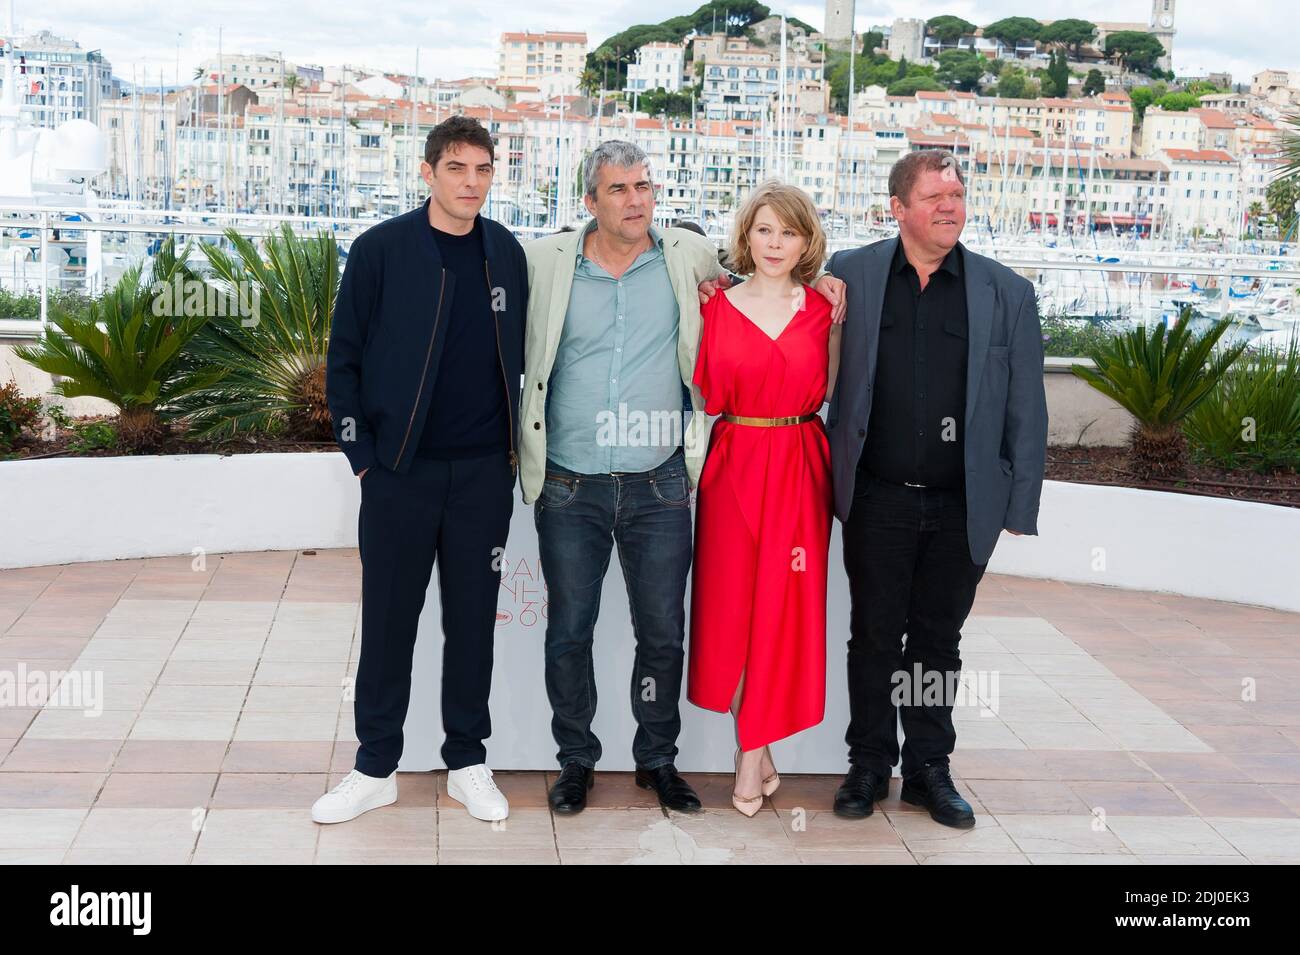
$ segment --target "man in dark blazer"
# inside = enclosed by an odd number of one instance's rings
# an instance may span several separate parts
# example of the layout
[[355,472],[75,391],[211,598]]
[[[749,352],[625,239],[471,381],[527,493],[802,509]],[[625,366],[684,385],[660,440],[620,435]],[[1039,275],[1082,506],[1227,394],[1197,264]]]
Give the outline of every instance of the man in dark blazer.
[[835,799],[835,813],[855,819],[870,815],[900,757],[897,724],[903,727],[901,799],[928,809],[935,821],[958,828],[975,826],[974,812],[954,787],[947,763],[957,740],[951,714],[960,669],[959,634],[1000,533],[1035,534],[1048,435],[1041,330],[1032,283],[990,259],[972,252],[958,241],[965,222],[965,187],[959,165],[948,151],[926,150],[906,154],[892,169],[889,181],[891,210],[899,225],[899,236],[833,255],[828,271],[845,282],[847,304],[838,381],[828,414],[836,513],[843,523],[843,550],[852,603],[848,653],[850,770]]

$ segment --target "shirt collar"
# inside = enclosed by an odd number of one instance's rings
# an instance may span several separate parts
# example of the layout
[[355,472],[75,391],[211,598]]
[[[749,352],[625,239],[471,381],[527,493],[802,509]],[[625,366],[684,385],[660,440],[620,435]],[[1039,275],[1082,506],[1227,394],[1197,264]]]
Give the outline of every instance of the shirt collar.
[[[581,230],[575,254],[575,259],[580,265],[584,257],[583,249],[587,235],[595,229],[598,225],[596,218],[591,218]],[[648,233],[652,241],[652,249],[646,251],[656,250],[662,252],[664,248],[664,238],[657,228],[652,223],[648,229]]]
[[[959,244],[954,246],[940,263],[939,270],[947,272],[955,278],[962,278],[962,262]],[[897,274],[901,274],[911,265],[907,259],[902,241],[898,240],[892,266],[892,271]]]

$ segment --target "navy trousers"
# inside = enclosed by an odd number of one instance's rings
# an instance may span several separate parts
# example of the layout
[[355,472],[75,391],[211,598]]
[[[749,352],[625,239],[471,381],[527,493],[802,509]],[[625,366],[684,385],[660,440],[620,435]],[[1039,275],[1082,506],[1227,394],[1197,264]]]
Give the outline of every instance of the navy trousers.
[[367,776],[385,777],[396,769],[403,747],[403,727],[410,699],[412,662],[418,622],[435,562],[437,566],[444,638],[441,704],[445,742],[440,753],[449,770],[487,762],[484,741],[491,733],[489,706],[496,611],[503,556],[513,504],[514,475],[505,452],[475,459],[439,460],[417,456],[406,474],[375,465],[360,480],[359,546],[362,565],[362,642],[356,682],[355,723],[359,744],[355,768]]

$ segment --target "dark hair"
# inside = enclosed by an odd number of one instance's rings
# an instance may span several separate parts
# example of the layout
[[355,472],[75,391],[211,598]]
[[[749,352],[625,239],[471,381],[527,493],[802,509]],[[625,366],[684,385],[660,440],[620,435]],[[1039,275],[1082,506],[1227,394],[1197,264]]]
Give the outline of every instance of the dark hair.
[[480,147],[487,151],[491,162],[495,159],[494,143],[490,134],[477,120],[463,115],[455,115],[437,125],[430,131],[425,144],[424,159],[431,166],[436,166],[439,158],[448,147],[455,144],[465,144]]
[[673,227],[685,229],[696,233],[702,236],[708,237],[706,231],[696,222],[684,219],[678,219],[673,223]]
[[916,180],[923,171],[940,171],[951,167],[958,181],[964,185],[964,178],[958,161],[951,151],[940,149],[925,149],[908,153],[895,162],[890,171],[888,181],[889,195],[898,197],[906,206]]

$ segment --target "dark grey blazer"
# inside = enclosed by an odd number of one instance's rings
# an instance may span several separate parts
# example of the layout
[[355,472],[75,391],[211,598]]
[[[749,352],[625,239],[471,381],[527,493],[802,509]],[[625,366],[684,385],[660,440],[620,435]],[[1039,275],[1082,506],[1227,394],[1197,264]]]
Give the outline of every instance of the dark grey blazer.
[[[967,526],[971,557],[978,565],[988,562],[1003,528],[1035,535],[1045,463],[1048,423],[1044,385],[1041,328],[1032,283],[1007,268],[962,246],[969,329],[964,454],[966,469]],[[831,452],[836,514],[847,521],[853,499],[856,466],[864,444],[871,411],[881,317],[889,267],[899,241],[897,237],[834,253],[827,270],[847,284],[847,315],[843,330],[838,380],[830,403],[827,422]]]

